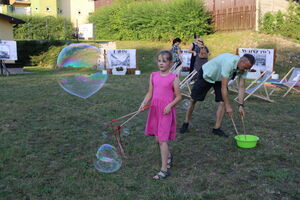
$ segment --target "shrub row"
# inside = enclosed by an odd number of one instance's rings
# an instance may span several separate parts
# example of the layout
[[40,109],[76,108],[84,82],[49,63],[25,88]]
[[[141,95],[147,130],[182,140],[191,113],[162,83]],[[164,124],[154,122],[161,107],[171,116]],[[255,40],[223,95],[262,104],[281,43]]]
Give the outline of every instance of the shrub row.
[[95,24],[95,33],[97,39],[131,40],[158,40],[169,41],[177,37],[184,39],[191,39],[194,32],[203,35],[210,33],[213,27],[209,24],[210,18],[210,14],[206,11],[202,0],[177,0],[164,2],[160,1],[117,1],[117,3],[107,6],[102,7],[91,15],[89,19],[90,22]]
[[20,24],[14,28],[14,35],[15,39],[21,39],[26,40],[30,39],[35,40],[68,40],[72,38],[74,32],[72,23],[68,20],[62,17],[44,16],[35,16],[21,15],[16,16],[26,22],[25,24]]
[[[50,40],[31,40],[29,41],[17,41],[17,49],[18,59],[16,63],[16,65],[25,66],[32,66],[49,67],[47,68],[55,67],[58,55],[63,48],[72,43],[79,43],[75,41]],[[90,45],[98,46],[99,44],[92,42],[86,42],[82,41],[85,43],[92,44]]]
[[283,14],[282,12],[278,11],[273,14],[269,12],[264,15],[261,25],[261,31],[270,34],[277,34],[294,39],[299,40],[300,40],[300,4],[298,3],[290,3],[287,13]]
[[18,59],[16,63],[16,65],[27,66],[39,65],[46,66],[53,66],[60,51],[64,46],[66,42],[65,41],[47,40],[31,40],[29,41],[17,41],[17,51]]

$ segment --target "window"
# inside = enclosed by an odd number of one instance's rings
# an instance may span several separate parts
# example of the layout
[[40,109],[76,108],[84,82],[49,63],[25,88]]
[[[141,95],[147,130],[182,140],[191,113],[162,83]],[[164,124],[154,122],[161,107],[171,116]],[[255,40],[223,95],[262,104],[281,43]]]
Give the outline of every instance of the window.
[[8,13],[13,13],[15,10],[14,6],[9,5],[8,8]]
[[63,10],[59,8],[57,8],[57,12],[58,14],[62,14]]
[[46,7],[46,11],[49,12],[51,11],[50,7]]

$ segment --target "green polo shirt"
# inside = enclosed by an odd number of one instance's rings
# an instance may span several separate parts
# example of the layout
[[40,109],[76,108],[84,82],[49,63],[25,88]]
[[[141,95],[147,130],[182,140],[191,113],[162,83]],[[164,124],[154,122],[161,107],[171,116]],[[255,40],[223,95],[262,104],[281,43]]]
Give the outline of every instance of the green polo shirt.
[[214,83],[217,81],[221,81],[222,77],[224,77],[230,79],[232,78],[234,72],[237,72],[237,76],[245,78],[246,77],[246,73],[242,72],[237,68],[237,64],[240,58],[240,56],[228,53],[223,53],[225,54],[221,54],[218,56],[209,61],[202,66],[203,72],[203,77],[207,82]]

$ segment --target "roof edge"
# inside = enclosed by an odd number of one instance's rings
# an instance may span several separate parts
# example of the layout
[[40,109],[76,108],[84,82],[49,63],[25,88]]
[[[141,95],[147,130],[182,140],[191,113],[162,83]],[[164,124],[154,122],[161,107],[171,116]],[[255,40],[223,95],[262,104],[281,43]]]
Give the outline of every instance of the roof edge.
[[20,19],[7,15],[0,13],[0,19],[3,19],[8,21],[12,24],[22,24],[26,23],[26,22]]

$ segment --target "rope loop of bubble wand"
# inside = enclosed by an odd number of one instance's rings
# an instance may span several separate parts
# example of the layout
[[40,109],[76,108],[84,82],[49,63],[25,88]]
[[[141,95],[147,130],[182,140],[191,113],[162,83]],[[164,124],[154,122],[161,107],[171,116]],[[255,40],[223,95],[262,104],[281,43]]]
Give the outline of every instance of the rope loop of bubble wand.
[[[122,127],[136,116],[141,112],[142,112],[151,107],[151,105],[148,105],[144,107],[142,111],[140,110],[138,110],[136,111],[125,115],[113,120],[109,123],[109,125],[112,129],[116,140],[117,145],[118,145],[119,152],[123,157],[125,154],[125,152],[122,141],[121,133],[120,131]],[[126,117],[130,117],[120,125],[119,125],[115,127],[113,124],[113,123],[125,118],[128,118]]]

